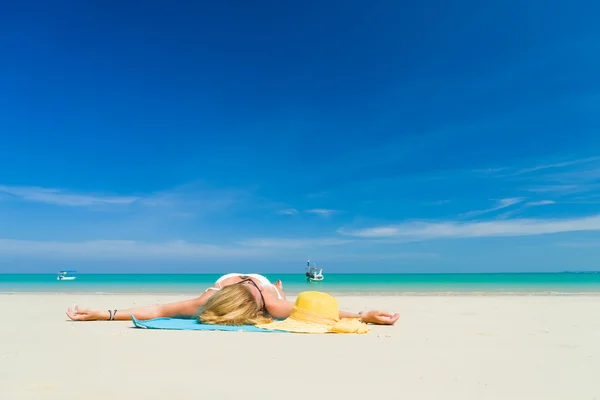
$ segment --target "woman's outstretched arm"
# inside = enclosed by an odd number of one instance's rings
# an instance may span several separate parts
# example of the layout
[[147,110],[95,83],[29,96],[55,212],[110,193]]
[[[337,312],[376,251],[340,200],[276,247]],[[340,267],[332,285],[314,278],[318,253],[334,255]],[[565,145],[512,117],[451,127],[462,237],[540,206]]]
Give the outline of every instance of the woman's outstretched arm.
[[199,307],[205,304],[208,299],[214,294],[214,291],[208,291],[199,297],[193,299],[172,303],[160,305],[138,307],[126,309],[117,309],[115,314],[113,309],[100,310],[96,309],[80,309],[76,306],[72,311],[69,307],[66,314],[71,320],[80,321],[110,320],[111,313],[112,311],[114,320],[131,320],[131,315],[140,320],[145,320],[163,317],[193,317],[198,313]]
[[341,318],[362,318],[363,322],[368,323],[380,325],[393,325],[400,318],[400,314],[396,313],[394,314],[382,311],[371,310],[361,313],[353,313],[342,311],[339,312]]

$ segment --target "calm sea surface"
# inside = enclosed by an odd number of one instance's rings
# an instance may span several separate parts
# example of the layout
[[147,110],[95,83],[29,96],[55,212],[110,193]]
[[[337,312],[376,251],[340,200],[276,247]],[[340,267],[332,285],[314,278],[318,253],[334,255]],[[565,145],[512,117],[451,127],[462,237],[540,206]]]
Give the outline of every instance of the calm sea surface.
[[[563,292],[567,293],[600,292],[600,273],[511,273],[495,274],[327,274],[324,281],[309,283],[302,274],[265,274],[272,282],[282,279],[286,293],[293,294],[307,290],[316,290],[334,293],[363,293],[466,292]],[[79,274],[75,281],[57,281],[54,274],[0,274],[0,292],[77,292],[102,293],[201,293],[221,276],[217,274]]]

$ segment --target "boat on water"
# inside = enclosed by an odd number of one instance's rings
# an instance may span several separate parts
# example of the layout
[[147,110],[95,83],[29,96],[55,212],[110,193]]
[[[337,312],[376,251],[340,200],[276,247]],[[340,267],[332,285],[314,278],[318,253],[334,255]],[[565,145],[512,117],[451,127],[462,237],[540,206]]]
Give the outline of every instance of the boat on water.
[[324,278],[322,268],[317,268],[316,264],[314,262],[312,267],[311,268],[310,261],[310,257],[307,262],[306,272],[305,274],[307,278],[307,281],[311,282],[318,281],[322,281]]
[[76,279],[76,276],[72,275],[77,271],[71,270],[66,270],[62,271],[59,271],[57,278],[58,281],[71,281]]

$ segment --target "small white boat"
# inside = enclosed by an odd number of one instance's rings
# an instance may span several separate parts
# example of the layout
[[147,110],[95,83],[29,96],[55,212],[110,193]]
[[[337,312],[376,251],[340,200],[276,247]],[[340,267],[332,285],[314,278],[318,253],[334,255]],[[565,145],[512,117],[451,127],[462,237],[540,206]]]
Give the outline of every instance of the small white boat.
[[322,270],[323,269],[317,268],[316,264],[313,263],[313,267],[310,266],[310,257],[307,262],[306,273],[307,280],[310,282],[317,281],[322,281],[324,278]]
[[76,279],[76,276],[72,275],[68,275],[77,272],[73,270],[65,270],[63,271],[59,271],[57,278],[58,281],[71,281]]

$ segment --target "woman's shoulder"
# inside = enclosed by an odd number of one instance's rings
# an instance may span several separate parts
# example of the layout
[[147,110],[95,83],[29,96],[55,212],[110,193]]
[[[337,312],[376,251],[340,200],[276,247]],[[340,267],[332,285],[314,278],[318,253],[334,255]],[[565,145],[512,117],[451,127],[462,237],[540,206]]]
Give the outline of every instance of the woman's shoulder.
[[265,301],[267,308],[268,313],[275,318],[286,318],[290,315],[293,305],[293,304],[285,299],[278,298],[277,295],[270,296],[265,296]]

